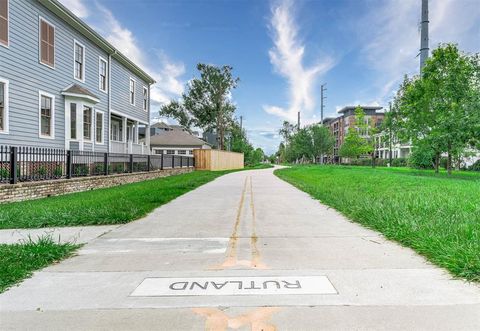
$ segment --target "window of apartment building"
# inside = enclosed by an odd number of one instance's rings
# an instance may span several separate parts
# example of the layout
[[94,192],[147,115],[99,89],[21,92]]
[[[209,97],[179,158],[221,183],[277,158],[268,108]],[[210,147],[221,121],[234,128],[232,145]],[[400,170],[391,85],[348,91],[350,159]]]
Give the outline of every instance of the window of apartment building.
[[166,154],[172,155],[175,154],[175,150],[166,150]]
[[77,139],[77,105],[74,103],[70,103],[70,138],[73,139]]
[[40,101],[39,99],[40,107],[40,136],[44,138],[54,138],[54,105],[55,99],[54,101],[54,96],[46,93],[40,92]]
[[144,111],[148,111],[148,89],[147,87],[143,87],[143,109]]
[[178,154],[181,155],[186,155],[186,152],[188,151],[184,150],[178,150]]
[[8,130],[7,125],[8,107],[7,102],[8,104],[8,85],[7,81],[4,81],[0,80],[0,132],[6,133]]
[[8,0],[0,0],[0,44],[2,44],[6,46],[8,46],[9,40],[9,7]]
[[48,66],[53,67],[55,66],[55,27],[49,23],[45,20],[41,18],[40,21],[40,62]]
[[103,127],[103,113],[99,112],[96,112],[96,143],[102,144],[103,142],[103,134],[104,136]]
[[154,149],[155,154],[163,154],[163,150],[156,149],[155,151]]
[[130,96],[129,94],[130,99],[130,103],[131,105],[135,105],[135,80],[131,79],[130,80]]
[[99,89],[102,91],[107,92],[107,61],[102,58],[100,58],[99,61]]
[[92,139],[92,108],[85,106],[84,105],[83,116],[83,135],[85,140],[87,140],[91,141]]
[[83,45],[76,41],[74,41],[74,78],[83,82],[85,77],[85,48]]

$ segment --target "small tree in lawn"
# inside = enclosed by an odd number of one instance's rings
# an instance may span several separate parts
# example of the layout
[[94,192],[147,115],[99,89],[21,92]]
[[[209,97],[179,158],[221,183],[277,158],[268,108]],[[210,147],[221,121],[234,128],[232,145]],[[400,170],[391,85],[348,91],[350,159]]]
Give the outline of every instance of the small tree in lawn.
[[214,129],[217,133],[219,141],[219,149],[225,149],[225,134],[231,126],[234,121],[233,117],[236,107],[231,101],[231,91],[237,87],[239,79],[234,77],[232,73],[233,68],[229,66],[218,67],[213,65],[205,64],[198,64],[197,68],[200,73],[200,78],[193,78],[187,85],[186,92],[182,94],[182,101],[173,100],[161,108],[160,115],[174,118],[183,126],[189,130],[193,127],[198,127],[206,131]]
[[317,124],[310,127],[311,134],[313,142],[313,152],[315,157],[320,157],[321,163],[323,163],[323,156],[331,154],[333,150],[334,142],[335,141],[330,129],[322,125]]
[[355,121],[352,126],[349,127],[347,134],[339,152],[340,156],[343,157],[355,159],[362,155],[368,154],[372,151],[372,147],[369,143],[365,137],[368,132],[368,125],[365,121],[365,114],[362,108],[359,105],[355,110]]

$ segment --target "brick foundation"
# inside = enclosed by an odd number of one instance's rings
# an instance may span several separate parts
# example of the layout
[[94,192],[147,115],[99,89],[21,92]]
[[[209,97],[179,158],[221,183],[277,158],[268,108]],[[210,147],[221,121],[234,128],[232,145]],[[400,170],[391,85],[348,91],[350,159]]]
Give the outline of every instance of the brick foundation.
[[126,184],[138,182],[157,178],[191,172],[195,168],[181,168],[177,169],[170,169],[147,172],[135,173],[119,174],[104,176],[84,177],[69,179],[65,179],[31,182],[25,182],[12,185],[10,184],[0,185],[0,203],[14,202],[35,199],[72,193],[86,191],[94,189],[111,187]]

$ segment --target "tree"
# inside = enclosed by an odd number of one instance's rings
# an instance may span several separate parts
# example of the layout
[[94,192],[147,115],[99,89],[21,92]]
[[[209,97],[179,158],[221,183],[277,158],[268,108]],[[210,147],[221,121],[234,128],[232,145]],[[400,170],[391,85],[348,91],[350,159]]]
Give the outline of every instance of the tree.
[[310,127],[311,136],[313,141],[313,153],[315,157],[320,157],[321,163],[323,163],[323,156],[328,155],[332,153],[335,140],[329,128],[322,125],[317,124]]
[[235,106],[231,101],[231,91],[237,87],[239,79],[234,77],[232,73],[233,68],[229,66],[218,67],[213,65],[205,64],[198,64],[197,68],[200,73],[200,78],[193,78],[187,85],[181,101],[173,100],[161,108],[160,115],[174,118],[183,126],[189,130],[193,127],[197,127],[206,131],[214,129],[217,133],[219,141],[219,149],[225,149],[225,134],[234,122],[233,116],[235,111]]
[[368,154],[372,152],[372,147],[369,143],[366,138],[368,131],[369,126],[365,121],[365,114],[363,110],[360,106],[357,106],[355,110],[355,121],[353,125],[349,127],[347,135],[345,136],[345,140],[340,149],[339,153],[341,157],[353,158],[355,159],[362,155]]
[[283,137],[285,144],[286,145],[287,145],[289,140],[294,133],[296,126],[287,121],[284,121],[282,125],[282,128],[279,130],[279,134]]
[[456,45],[450,44],[444,44],[433,51],[432,57],[427,60],[421,75],[410,79],[406,78],[397,95],[395,102],[398,107],[399,113],[398,124],[403,128],[406,135],[413,141],[414,145],[424,144],[429,145],[435,154],[435,168],[438,173],[439,162],[442,152],[446,152],[448,157],[447,166],[448,173],[451,174],[453,156],[462,154],[463,150],[478,139],[480,124],[480,63],[478,59],[478,54],[472,56],[460,52]]

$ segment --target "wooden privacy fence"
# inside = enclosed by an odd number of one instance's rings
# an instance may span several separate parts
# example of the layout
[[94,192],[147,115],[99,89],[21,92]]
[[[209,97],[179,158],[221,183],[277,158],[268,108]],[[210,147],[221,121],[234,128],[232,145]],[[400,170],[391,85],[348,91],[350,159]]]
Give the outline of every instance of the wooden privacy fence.
[[221,170],[242,169],[244,166],[244,154],[242,153],[229,152],[220,150],[208,149],[194,149],[195,166],[197,170]]

